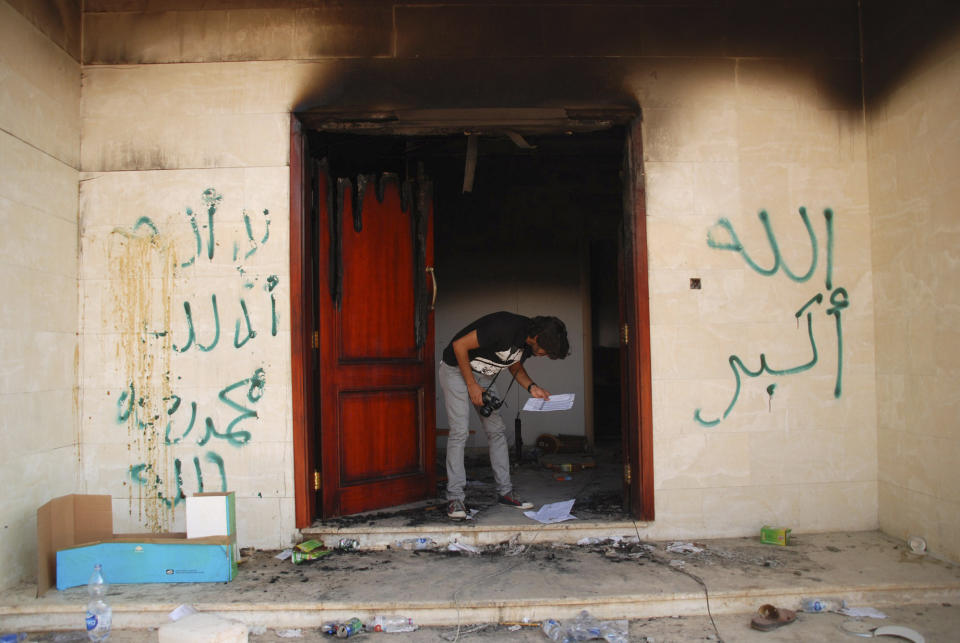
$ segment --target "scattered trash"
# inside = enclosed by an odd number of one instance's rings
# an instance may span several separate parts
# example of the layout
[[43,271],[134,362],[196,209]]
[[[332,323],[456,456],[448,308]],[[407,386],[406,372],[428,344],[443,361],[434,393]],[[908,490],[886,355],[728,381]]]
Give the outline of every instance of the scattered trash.
[[871,623],[859,620],[851,620],[843,622],[839,627],[843,632],[865,638],[873,638],[873,632],[877,626]]
[[547,638],[564,643],[596,639],[601,639],[611,643],[629,643],[629,622],[625,619],[606,621],[600,621],[592,616],[588,611],[584,610],[571,623],[565,625],[554,619],[547,619],[541,623],[541,629]]
[[192,605],[182,604],[170,612],[168,616],[170,620],[175,622],[187,616],[198,613],[198,611]]
[[863,607],[857,608],[849,607],[845,607],[837,610],[838,613],[855,618],[864,618],[883,619],[887,618],[886,614],[872,607]]
[[512,632],[518,631],[523,628],[522,627],[521,625],[515,624],[514,625],[510,625],[507,629]]
[[343,551],[351,551],[355,550],[359,548],[359,539],[343,538],[338,542],[337,549]]
[[293,550],[291,549],[286,549],[273,557],[279,560],[286,560],[292,556]]
[[811,613],[832,612],[838,612],[846,607],[845,600],[822,598],[801,598],[801,609],[805,612]]
[[110,637],[112,624],[112,608],[106,600],[109,584],[103,577],[101,563],[96,563],[88,583],[88,589],[89,601],[86,608],[86,630],[90,640],[96,642],[105,641]]
[[353,617],[345,623],[339,624],[337,628],[336,635],[339,638],[348,638],[357,634],[363,632],[364,628],[362,623],[359,618]]
[[504,556],[512,557],[524,553],[527,549],[527,545],[519,544],[520,534],[516,533],[508,542],[504,543],[502,552]]
[[331,554],[332,550],[317,549],[307,552],[296,550],[292,551],[291,560],[294,565],[298,565],[306,562],[320,559]]
[[781,627],[794,622],[797,617],[795,611],[786,609],[780,609],[770,604],[764,604],[758,609],[758,613],[751,619],[751,627],[756,630],[767,631]]
[[396,546],[401,549],[408,550],[425,550],[435,548],[437,545],[432,539],[424,537],[420,537],[418,538],[410,538],[396,541]]
[[22,632],[20,633],[9,633],[0,635],[0,643],[19,643],[20,641],[24,641],[27,637],[27,633]]
[[666,551],[674,553],[699,553],[704,551],[705,547],[701,546],[697,546],[692,543],[686,542],[671,542],[666,547]]
[[338,628],[340,624],[334,621],[329,621],[322,624],[320,628],[320,633],[330,636],[336,636]]
[[902,626],[894,625],[878,627],[874,632],[874,637],[883,636],[889,636],[902,638],[915,643],[925,643],[925,638],[919,633],[913,629]]
[[574,478],[568,473],[559,473],[554,475],[554,479],[558,481],[570,481]]
[[789,537],[792,530],[789,528],[764,525],[761,529],[760,539],[762,543],[784,546],[789,545]]
[[315,540],[311,539],[303,542],[295,546],[295,550],[307,553],[322,548],[323,546],[322,542]]
[[669,562],[670,567],[681,569],[685,568],[685,561],[677,559],[674,559]]
[[448,551],[456,551],[468,554],[469,555],[479,556],[481,553],[479,549],[473,546],[463,543],[454,541],[448,544]]
[[298,628],[294,629],[290,629],[276,630],[276,635],[281,638],[302,638],[303,636],[302,630]]
[[925,539],[919,536],[910,536],[907,541],[908,546],[912,554],[920,556],[925,555],[927,546]]
[[418,629],[418,626],[414,624],[412,619],[399,615],[376,615],[366,626],[367,631],[393,633],[412,632]]
[[525,511],[524,515],[543,524],[550,524],[577,518],[570,514],[576,499],[543,505],[538,511]]

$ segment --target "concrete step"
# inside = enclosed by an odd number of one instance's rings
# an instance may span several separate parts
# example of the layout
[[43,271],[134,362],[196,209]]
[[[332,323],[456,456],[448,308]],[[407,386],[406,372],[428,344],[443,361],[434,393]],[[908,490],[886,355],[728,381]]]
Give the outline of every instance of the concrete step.
[[[146,629],[164,624],[171,610],[183,603],[255,626],[311,628],[330,620],[365,619],[377,613],[402,613],[423,626],[572,618],[584,608],[599,619],[749,613],[765,602],[796,609],[804,596],[838,597],[854,606],[877,606],[960,602],[960,567],[929,556],[910,555],[902,543],[876,532],[799,535],[788,548],[761,544],[754,538],[711,540],[695,543],[700,552],[672,553],[664,542],[578,546],[546,540],[543,531],[519,553],[508,544],[474,557],[439,549],[430,551],[372,550],[337,553],[298,567],[274,557],[275,552],[252,551],[233,582],[222,584],[116,585],[109,591],[116,629]],[[76,629],[87,599],[85,587],[50,592],[38,599],[34,585],[23,584],[5,593],[0,602],[0,630],[9,631]],[[488,539],[494,536],[474,534],[477,539]]]

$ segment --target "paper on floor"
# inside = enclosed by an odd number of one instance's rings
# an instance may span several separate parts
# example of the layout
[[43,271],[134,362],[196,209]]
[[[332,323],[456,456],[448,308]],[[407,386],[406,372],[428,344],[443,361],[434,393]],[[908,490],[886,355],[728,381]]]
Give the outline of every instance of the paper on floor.
[[576,500],[568,500],[544,505],[537,511],[527,511],[523,514],[532,519],[545,524],[555,523],[577,518],[570,513]]

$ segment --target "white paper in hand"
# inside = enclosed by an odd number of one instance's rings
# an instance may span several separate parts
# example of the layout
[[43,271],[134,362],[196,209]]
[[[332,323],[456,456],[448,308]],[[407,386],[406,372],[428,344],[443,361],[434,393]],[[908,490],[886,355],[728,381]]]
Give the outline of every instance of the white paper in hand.
[[559,394],[551,395],[548,400],[537,398],[529,398],[524,405],[523,410],[528,411],[550,411],[567,410],[572,409],[576,394],[570,393],[568,394]]

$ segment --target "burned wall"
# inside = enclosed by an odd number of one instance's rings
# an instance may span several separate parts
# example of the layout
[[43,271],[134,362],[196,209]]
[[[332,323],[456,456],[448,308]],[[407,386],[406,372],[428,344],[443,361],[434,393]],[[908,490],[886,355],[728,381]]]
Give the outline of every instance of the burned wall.
[[[176,493],[219,484],[237,490],[243,544],[277,546],[294,532],[286,251],[289,114],[312,109],[362,111],[472,107],[630,107],[642,109],[652,343],[656,522],[642,527],[648,537],[746,535],[765,523],[783,523],[800,532],[877,526],[876,407],[866,145],[861,102],[857,4],[852,2],[709,2],[670,6],[649,3],[505,5],[483,2],[436,6],[383,2],[353,4],[224,2],[208,10],[172,1],[159,12],[152,3],[92,0],[86,3],[84,39],[82,337],[87,366],[83,374],[85,469],[99,472],[90,487],[122,497],[117,509],[128,522],[161,528],[180,524]],[[278,301],[277,335],[271,334],[270,295]],[[206,219],[206,194],[219,194],[214,217]],[[192,407],[197,402],[196,429],[186,436]],[[250,439],[230,442],[227,425]],[[270,238],[264,242],[265,210],[270,212]],[[134,301],[141,307],[129,315],[118,310]],[[257,336],[235,346],[250,328]]]
[[902,539],[915,534],[926,539],[930,550],[955,560],[960,559],[960,482],[956,465],[960,452],[957,423],[960,385],[960,337],[958,331],[957,251],[960,232],[957,204],[960,195],[955,178],[960,167],[960,119],[957,115],[960,81],[960,14],[955,3],[931,3],[922,11],[907,11],[885,3],[867,2],[864,11],[867,114],[875,296],[878,403],[879,520],[884,531]]

